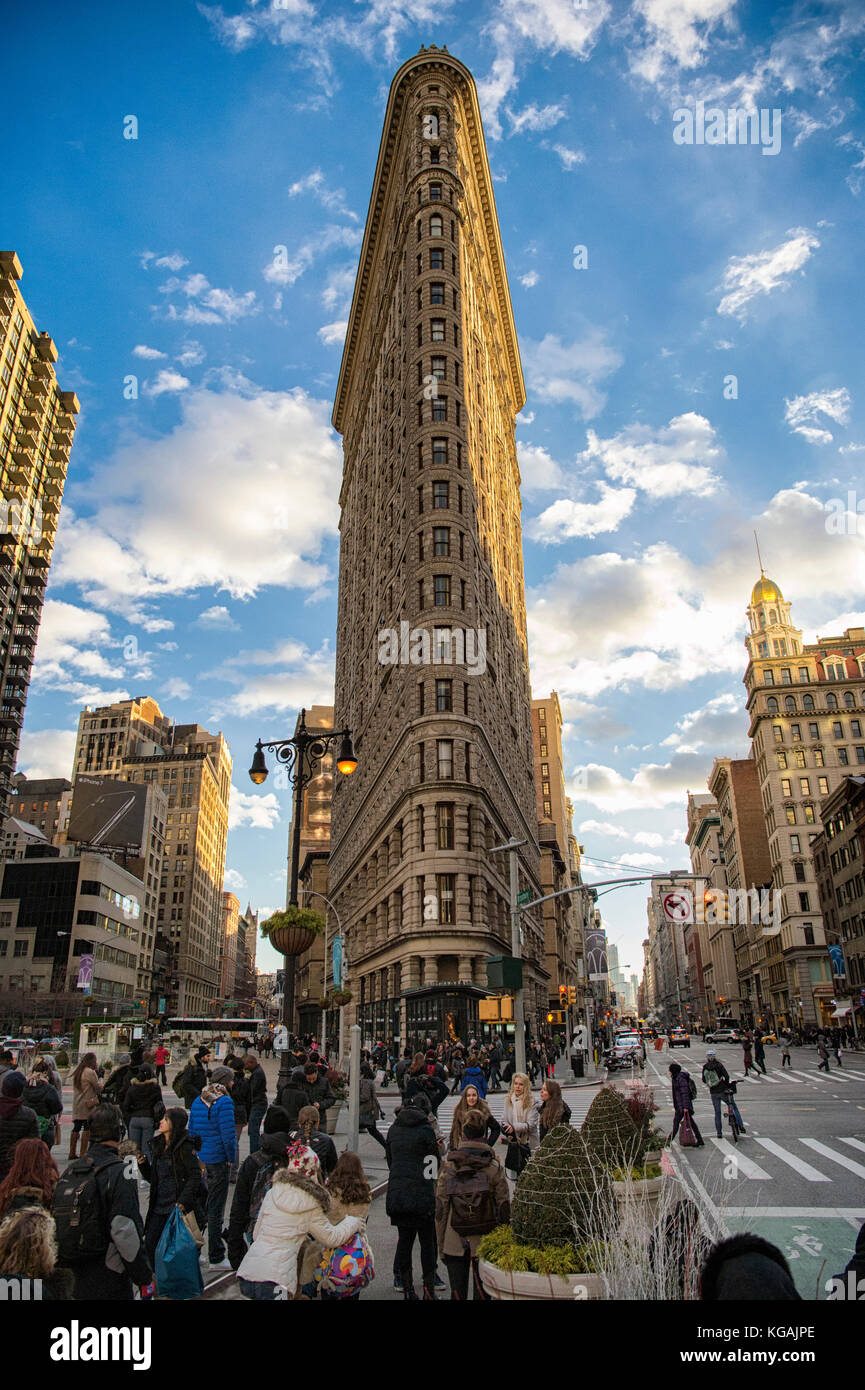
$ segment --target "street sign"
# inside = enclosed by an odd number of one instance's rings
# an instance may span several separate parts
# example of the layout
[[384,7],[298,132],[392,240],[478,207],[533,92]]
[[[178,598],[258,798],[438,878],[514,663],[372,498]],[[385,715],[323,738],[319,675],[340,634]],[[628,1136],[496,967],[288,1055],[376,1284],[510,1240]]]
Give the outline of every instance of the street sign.
[[663,912],[666,919],[671,922],[681,924],[690,923],[694,921],[693,894],[688,890],[677,890],[665,892],[661,898]]
[[517,905],[520,906],[527,904],[532,900],[532,890],[527,889],[520,892],[517,897]]

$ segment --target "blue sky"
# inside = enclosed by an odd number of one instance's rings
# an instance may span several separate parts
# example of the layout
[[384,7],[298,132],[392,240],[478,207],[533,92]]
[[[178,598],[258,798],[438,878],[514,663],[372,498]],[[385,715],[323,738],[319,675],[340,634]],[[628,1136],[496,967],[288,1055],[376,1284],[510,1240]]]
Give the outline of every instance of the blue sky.
[[[865,574],[862,534],[827,534],[825,502],[861,490],[865,445],[861,334],[865,127],[862,114],[864,10],[860,3],[750,4],[724,0],[499,0],[424,0],[200,4],[153,0],[146,6],[12,2],[4,22],[16,60],[0,98],[9,138],[2,167],[6,235],[24,265],[23,291],[39,327],[56,338],[61,386],[77,390],[81,407],[19,763],[31,775],[68,775],[80,706],[150,692],[172,717],[224,730],[236,762],[226,885],[265,911],[284,902],[288,789],[253,790],[246,773],[255,738],[290,734],[298,706],[332,699],[340,445],[328,422],[388,88],[396,67],[423,44],[448,45],[478,80],[528,394],[519,425],[533,692],[558,690],[566,720],[565,752],[587,877],[613,877],[615,863],[660,870],[688,863],[682,838],[686,789],[703,790],[714,755],[746,755],[744,611],[757,571],[752,532],[807,638],[864,620]],[[674,143],[675,110],[704,108],[780,110],[781,146]],[[602,900],[623,963],[641,968],[646,893],[625,889]]]

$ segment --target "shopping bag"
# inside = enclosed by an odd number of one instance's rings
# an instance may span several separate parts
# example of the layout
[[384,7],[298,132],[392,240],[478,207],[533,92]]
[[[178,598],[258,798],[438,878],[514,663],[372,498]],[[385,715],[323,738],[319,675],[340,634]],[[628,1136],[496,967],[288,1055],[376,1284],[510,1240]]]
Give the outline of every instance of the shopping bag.
[[197,1248],[200,1250],[204,1244],[205,1236],[200,1229],[196,1215],[193,1211],[188,1211],[182,1215],[183,1222],[192,1236]]
[[685,1111],[683,1114],[679,1131],[679,1139],[682,1147],[696,1147],[697,1142],[690,1119],[689,1112]]
[[199,1262],[199,1252],[192,1235],[184,1222],[179,1208],[175,1206],[166,1221],[156,1249],[155,1268],[158,1297],[181,1301],[197,1297],[204,1288]]

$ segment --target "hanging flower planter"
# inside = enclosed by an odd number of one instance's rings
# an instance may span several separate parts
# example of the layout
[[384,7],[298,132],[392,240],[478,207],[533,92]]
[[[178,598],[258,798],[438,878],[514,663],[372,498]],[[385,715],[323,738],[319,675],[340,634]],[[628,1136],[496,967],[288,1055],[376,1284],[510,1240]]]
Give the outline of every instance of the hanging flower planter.
[[320,1009],[325,1012],[330,1010],[333,1006],[334,1001],[332,996],[328,995],[320,996],[317,1002]]
[[346,989],[334,991],[332,998],[333,1006],[341,1007],[345,1006],[351,1002],[353,996],[351,990]]
[[273,913],[260,927],[261,933],[274,947],[278,952],[289,957],[301,955],[310,948],[318,936],[323,935],[325,928],[325,919],[323,915],[312,910],[295,907],[289,907],[284,911]]

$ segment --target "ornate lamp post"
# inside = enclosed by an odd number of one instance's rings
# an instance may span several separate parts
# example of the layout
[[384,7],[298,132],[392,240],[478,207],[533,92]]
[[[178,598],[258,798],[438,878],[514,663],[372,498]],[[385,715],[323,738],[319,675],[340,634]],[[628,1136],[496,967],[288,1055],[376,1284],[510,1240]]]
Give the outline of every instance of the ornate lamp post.
[[[291,878],[289,888],[289,908],[297,908],[302,807],[304,790],[314,775],[323,756],[339,740],[337,767],[342,775],[352,775],[357,765],[350,730],[306,729],[304,708],[296,734],[290,739],[257,743],[249,774],[253,784],[262,785],[269,776],[263,749],[274,752],[278,762],[284,766],[294,787]],[[270,936],[274,946],[286,956],[282,1024],[290,1035],[293,1024],[296,956],[309,948],[314,937],[308,928],[299,927],[279,928]],[[278,1085],[281,1089],[286,1083],[290,1072],[287,1048],[282,1054]]]

